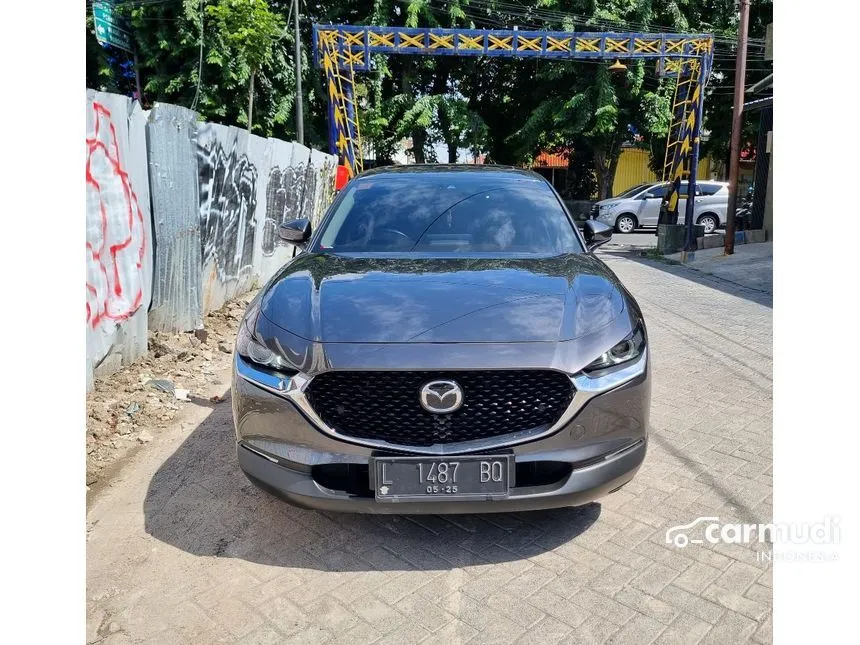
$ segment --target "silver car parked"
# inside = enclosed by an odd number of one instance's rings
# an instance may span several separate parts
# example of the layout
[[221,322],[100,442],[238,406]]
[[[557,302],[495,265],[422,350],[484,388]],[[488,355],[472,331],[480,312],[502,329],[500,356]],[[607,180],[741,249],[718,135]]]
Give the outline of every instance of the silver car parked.
[[[591,210],[592,218],[614,227],[618,233],[629,233],[640,227],[657,227],[661,204],[669,185],[668,183],[647,183],[638,185],[615,197],[597,202]],[[711,233],[718,228],[725,225],[728,202],[728,182],[702,181],[696,183],[696,191],[694,221],[705,227],[705,233]],[[683,221],[688,193],[688,182],[682,182],[679,204],[679,222]]]

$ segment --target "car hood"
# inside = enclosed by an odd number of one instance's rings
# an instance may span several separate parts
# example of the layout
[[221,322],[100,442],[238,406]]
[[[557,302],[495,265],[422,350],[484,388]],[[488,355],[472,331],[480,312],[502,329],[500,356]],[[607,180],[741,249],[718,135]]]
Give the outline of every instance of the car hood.
[[292,260],[273,278],[260,298],[261,315],[272,325],[308,341],[327,343],[407,343],[559,341],[574,339],[609,325],[624,310],[625,300],[615,275],[591,254],[571,254],[548,258],[446,258],[349,256],[305,253]]

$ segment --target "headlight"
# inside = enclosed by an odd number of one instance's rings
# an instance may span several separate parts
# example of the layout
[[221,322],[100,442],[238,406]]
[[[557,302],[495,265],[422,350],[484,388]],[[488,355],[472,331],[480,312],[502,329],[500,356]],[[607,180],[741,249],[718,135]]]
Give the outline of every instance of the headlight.
[[259,313],[259,305],[254,305],[247,313],[241,324],[237,335],[236,348],[236,353],[254,363],[272,369],[282,371],[295,371],[283,358],[268,348],[253,335]]
[[602,354],[594,361],[584,368],[584,372],[592,372],[612,367],[633,361],[640,357],[645,346],[645,336],[643,327],[640,322],[630,335]]

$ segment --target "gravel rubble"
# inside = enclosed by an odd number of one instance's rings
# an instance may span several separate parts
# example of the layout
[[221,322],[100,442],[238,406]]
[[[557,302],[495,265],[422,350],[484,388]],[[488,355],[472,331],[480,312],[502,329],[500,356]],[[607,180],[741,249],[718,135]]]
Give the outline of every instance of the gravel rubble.
[[[158,438],[159,430],[167,428],[186,405],[194,404],[196,393],[214,385],[229,385],[216,374],[230,365],[238,325],[255,291],[241,296],[205,318],[203,329],[186,333],[149,332],[147,354],[105,379],[95,381],[93,390],[87,394],[87,422],[86,445],[87,461],[86,486],[93,485],[101,479],[107,469],[117,464],[134,448]],[[204,399],[208,404],[224,402],[225,398],[215,396]]]

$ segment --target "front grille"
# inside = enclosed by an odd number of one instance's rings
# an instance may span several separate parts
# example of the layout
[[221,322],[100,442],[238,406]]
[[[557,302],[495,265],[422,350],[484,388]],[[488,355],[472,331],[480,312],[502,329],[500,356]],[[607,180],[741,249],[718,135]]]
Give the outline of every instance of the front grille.
[[[574,394],[571,379],[562,373],[550,370],[486,370],[445,372],[425,371],[334,371],[315,376],[305,393],[311,405],[322,420],[341,434],[361,439],[377,440],[405,446],[426,446],[498,437],[515,432],[550,426],[556,422],[570,403]],[[463,392],[463,404],[457,411],[447,414],[432,414],[420,405],[419,390],[427,382],[440,379],[456,380]]]

